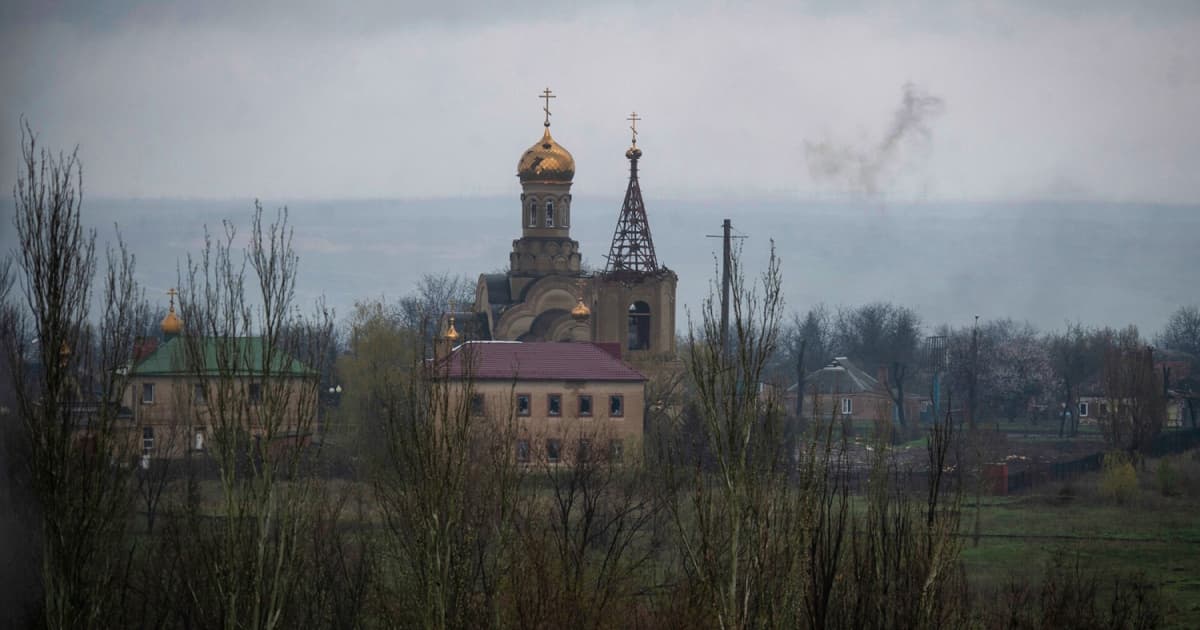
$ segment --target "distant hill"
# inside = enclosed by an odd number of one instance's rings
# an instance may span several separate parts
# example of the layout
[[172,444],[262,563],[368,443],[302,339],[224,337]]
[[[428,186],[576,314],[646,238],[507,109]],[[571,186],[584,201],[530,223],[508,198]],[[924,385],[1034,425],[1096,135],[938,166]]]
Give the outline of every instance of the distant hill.
[[[659,260],[679,273],[680,327],[686,326],[685,304],[695,313],[714,275],[721,242],[704,236],[719,233],[722,218],[728,217],[742,235],[748,271],[760,270],[772,238],[783,261],[785,295],[790,308],[801,309],[820,301],[833,305],[888,300],[914,307],[930,323],[968,323],[974,315],[1028,319],[1041,328],[1059,328],[1067,320],[1114,325],[1137,324],[1146,334],[1156,333],[1172,310],[1182,304],[1200,302],[1200,206],[1038,202],[893,204],[792,202],[747,200],[698,202],[649,199],[646,203]],[[382,295],[392,299],[408,291],[423,272],[446,272],[470,275],[506,268],[512,241],[521,232],[515,198],[306,201],[289,203],[301,265],[299,292],[306,303],[322,294],[343,316],[356,299]],[[239,240],[246,234],[252,201],[85,199],[85,219],[97,227],[102,239],[110,238],[115,221],[138,258],[139,277],[152,295],[176,284],[176,267],[202,248],[204,224],[215,230],[226,217],[241,225]],[[602,269],[621,200],[579,197],[574,200],[572,234],[581,243],[585,264]],[[0,229],[0,245],[8,251],[14,244],[12,221],[6,217]]]

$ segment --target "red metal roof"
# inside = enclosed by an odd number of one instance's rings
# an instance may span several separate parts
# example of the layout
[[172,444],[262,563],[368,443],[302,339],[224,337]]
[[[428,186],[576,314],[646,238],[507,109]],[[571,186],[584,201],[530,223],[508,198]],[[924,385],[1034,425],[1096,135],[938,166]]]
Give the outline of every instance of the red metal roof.
[[447,377],[463,379],[464,373],[478,380],[546,380],[571,381],[646,381],[645,376],[596,344],[584,342],[518,342],[472,341],[453,348],[446,361]]

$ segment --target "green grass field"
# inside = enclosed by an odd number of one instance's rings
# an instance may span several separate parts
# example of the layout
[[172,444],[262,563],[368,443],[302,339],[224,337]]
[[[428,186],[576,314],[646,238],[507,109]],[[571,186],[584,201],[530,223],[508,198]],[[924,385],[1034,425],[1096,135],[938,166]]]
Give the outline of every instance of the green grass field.
[[[1118,573],[1141,572],[1162,590],[1168,627],[1200,628],[1200,491],[1200,456],[1194,452],[1169,458],[1178,475],[1170,496],[1163,497],[1156,472],[1159,460],[1150,460],[1139,476],[1139,487],[1135,496],[1123,506],[1103,496],[1099,489],[1101,473],[1088,474],[1068,484],[1054,483],[1015,497],[983,497],[980,512],[980,538],[977,545],[968,536],[962,556],[970,582],[978,594],[999,588],[1012,579],[1036,582],[1055,553],[1064,552],[1069,560],[1076,561],[1086,570],[1098,572],[1102,585]],[[970,535],[974,530],[975,506],[972,498],[964,506],[963,531]]]

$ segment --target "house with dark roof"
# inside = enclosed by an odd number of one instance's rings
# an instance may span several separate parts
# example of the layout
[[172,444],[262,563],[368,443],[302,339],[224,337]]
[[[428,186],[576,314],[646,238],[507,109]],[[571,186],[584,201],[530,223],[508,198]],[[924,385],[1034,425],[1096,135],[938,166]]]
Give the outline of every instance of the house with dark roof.
[[[864,420],[890,420],[895,418],[895,404],[888,390],[885,373],[872,376],[846,357],[835,357],[828,365],[807,375],[804,381],[802,417],[807,418],[818,417],[828,419],[835,417]],[[906,418],[918,419],[923,402],[920,396],[905,394]],[[785,409],[795,412],[800,384],[793,384],[784,395]]]
[[469,341],[451,348],[435,362],[440,377],[457,383],[471,382],[470,413],[495,420],[514,419],[517,429],[512,451],[521,463],[567,463],[586,456],[618,461],[640,453],[643,433],[646,376],[621,359],[621,345],[616,343],[564,342]]
[[174,304],[163,322],[163,343],[143,342],[129,371],[129,385],[123,396],[122,407],[131,411],[135,438],[139,440],[143,466],[152,459],[181,457],[189,451],[203,451],[214,432],[235,424],[257,442],[273,446],[307,443],[315,427],[318,396],[318,374],[284,353],[267,347],[261,337],[212,338],[182,336],[182,321],[174,314]]

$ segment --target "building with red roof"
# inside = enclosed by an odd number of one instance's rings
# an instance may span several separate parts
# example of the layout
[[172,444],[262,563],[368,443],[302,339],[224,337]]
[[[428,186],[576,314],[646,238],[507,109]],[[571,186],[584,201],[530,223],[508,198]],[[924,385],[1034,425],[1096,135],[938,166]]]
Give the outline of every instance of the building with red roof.
[[472,414],[499,421],[512,418],[516,427],[514,454],[521,463],[543,462],[553,464],[574,461],[582,457],[620,461],[640,451],[643,433],[646,376],[622,360],[620,345],[582,342],[469,341],[449,350],[435,362],[441,377],[453,381],[470,382]]

